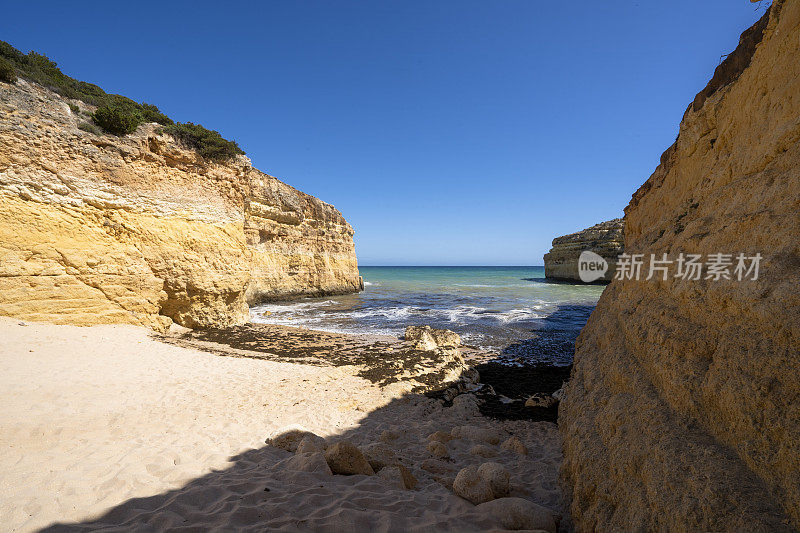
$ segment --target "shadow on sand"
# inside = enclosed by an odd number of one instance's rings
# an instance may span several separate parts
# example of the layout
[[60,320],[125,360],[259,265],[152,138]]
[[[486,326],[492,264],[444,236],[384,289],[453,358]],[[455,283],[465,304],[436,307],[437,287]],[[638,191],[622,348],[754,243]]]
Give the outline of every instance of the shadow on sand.
[[[407,490],[378,475],[332,475],[315,468],[310,471],[298,470],[290,451],[269,445],[246,451],[230,458],[233,465],[195,478],[179,488],[148,497],[130,499],[115,506],[100,516],[80,523],[53,524],[41,531],[51,532],[101,530],[110,531],[205,531],[209,530],[363,531],[486,531],[500,527],[500,520],[452,493],[451,487],[455,476],[462,467],[491,461],[503,464],[511,474],[511,496],[525,498],[551,509],[557,514],[562,513],[562,501],[557,479],[560,462],[560,442],[554,424],[492,420],[479,414],[475,405],[466,402],[446,408],[441,401],[408,393],[366,414],[356,428],[327,438],[328,444],[347,439],[360,448],[375,443],[383,443],[392,449],[398,461],[409,469],[419,482],[415,490]],[[476,426],[496,432],[504,440],[514,435],[528,448],[527,456],[498,445],[461,437],[445,442],[449,456],[440,458],[430,452],[428,436],[436,431],[448,432],[460,425]],[[478,445],[482,446],[480,455],[473,450]]]

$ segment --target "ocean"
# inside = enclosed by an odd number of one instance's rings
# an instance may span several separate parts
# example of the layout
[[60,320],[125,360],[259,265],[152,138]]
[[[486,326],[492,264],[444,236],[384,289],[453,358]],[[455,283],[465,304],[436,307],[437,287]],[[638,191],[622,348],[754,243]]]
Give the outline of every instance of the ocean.
[[359,294],[307,299],[290,302],[273,302],[253,307],[250,314],[253,322],[297,326],[326,331],[353,334],[383,334],[401,336],[407,325],[425,325],[453,330],[461,335],[463,342],[496,353],[499,359],[507,363],[567,365],[572,361],[574,341],[580,329],[584,326],[602,291],[604,286],[554,282],[544,278],[544,267],[359,267],[365,282],[365,290]]

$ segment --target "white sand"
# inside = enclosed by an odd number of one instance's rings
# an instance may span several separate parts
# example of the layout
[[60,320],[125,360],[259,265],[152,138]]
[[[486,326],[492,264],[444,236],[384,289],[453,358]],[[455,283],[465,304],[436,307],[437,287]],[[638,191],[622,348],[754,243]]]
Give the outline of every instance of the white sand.
[[[113,525],[154,531],[185,526],[204,529],[361,531],[372,530],[486,530],[496,526],[495,519],[480,515],[472,504],[456,496],[440,483],[466,465],[490,460],[503,463],[511,473],[514,496],[525,497],[556,510],[562,505],[556,480],[561,448],[554,425],[545,423],[500,422],[442,407],[439,402],[415,395],[397,399],[343,367],[333,368],[220,356],[165,344],[150,338],[147,330],[128,326],[74,327],[27,323],[0,317],[0,520],[0,530],[32,531],[54,523],[91,528]],[[376,442],[384,429],[395,430],[402,436],[391,445],[420,482],[416,491],[401,490],[376,476],[336,476],[288,471],[278,463],[293,454],[264,444],[264,439],[277,430],[295,423],[324,437],[343,435],[358,445]],[[458,439],[448,443],[452,461],[433,461],[425,447],[428,433],[467,423],[503,429],[523,439],[531,454],[522,457],[494,446],[497,456],[486,460],[467,452],[476,443]],[[443,471],[436,476],[419,467],[425,460]]]

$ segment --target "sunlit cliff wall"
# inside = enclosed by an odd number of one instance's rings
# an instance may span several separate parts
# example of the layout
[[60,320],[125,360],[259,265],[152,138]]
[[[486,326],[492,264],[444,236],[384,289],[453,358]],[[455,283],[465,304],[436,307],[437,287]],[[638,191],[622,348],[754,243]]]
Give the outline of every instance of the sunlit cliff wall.
[[189,327],[220,326],[241,323],[248,319],[248,304],[267,299],[352,292],[360,288],[351,227],[335,208],[253,168],[243,155],[223,164],[205,161],[194,151],[183,148],[168,136],[159,134],[155,124],[140,126],[136,133],[122,137],[89,133],[77,128],[87,117],[71,110],[67,100],[34,84],[19,79],[16,84],[0,83],[0,314],[22,318],[83,325],[119,322],[137,324],[163,329],[173,321]]
[[661,531],[780,531],[800,528],[800,203],[800,0],[775,1],[767,15],[743,35],[738,48],[720,65],[708,86],[695,99],[683,117],[676,143],[666,151],[654,173],[634,195],[625,213],[625,253],[667,254],[674,259],[681,253],[763,254],[757,281],[660,279],[612,281],[578,339],[573,374],[560,409],[560,427],[564,440],[563,479],[571,497],[571,512],[578,529]]

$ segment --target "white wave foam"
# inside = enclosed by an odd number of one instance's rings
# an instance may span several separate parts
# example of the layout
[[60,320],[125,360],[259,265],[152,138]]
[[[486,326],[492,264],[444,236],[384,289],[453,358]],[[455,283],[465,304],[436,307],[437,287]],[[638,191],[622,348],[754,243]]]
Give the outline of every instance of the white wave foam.
[[430,314],[437,315],[450,322],[457,324],[465,324],[470,320],[492,319],[504,324],[517,321],[543,318],[548,315],[542,313],[538,313],[536,307],[519,309],[515,309],[504,311],[492,310],[484,307],[468,306],[459,306],[451,309],[436,309],[430,310]]
[[405,307],[389,307],[381,309],[372,309],[360,311],[354,311],[346,314],[346,316],[353,318],[369,318],[382,317],[391,320],[401,320],[410,316],[415,313],[420,313],[421,309],[411,306]]

